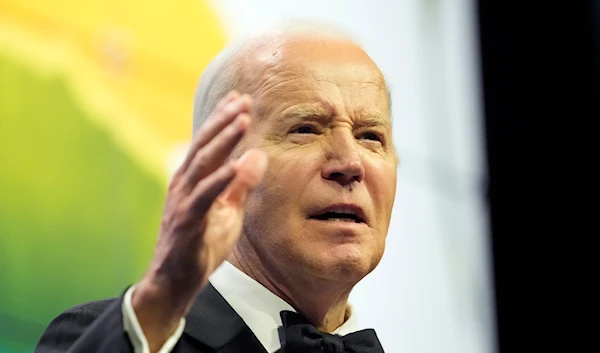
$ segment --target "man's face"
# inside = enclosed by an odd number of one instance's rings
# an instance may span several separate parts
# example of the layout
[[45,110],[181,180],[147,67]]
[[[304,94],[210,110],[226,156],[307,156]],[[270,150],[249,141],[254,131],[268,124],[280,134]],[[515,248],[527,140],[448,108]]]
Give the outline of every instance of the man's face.
[[306,272],[321,278],[356,282],[375,268],[383,254],[395,194],[397,159],[392,140],[389,101],[383,77],[373,62],[360,48],[348,43],[329,40],[299,40],[288,44],[273,54],[276,60],[261,63],[260,79],[255,81],[255,100],[254,121],[244,141],[245,148],[261,148],[269,156],[269,166],[264,181],[249,200],[243,232],[258,253],[264,265]]

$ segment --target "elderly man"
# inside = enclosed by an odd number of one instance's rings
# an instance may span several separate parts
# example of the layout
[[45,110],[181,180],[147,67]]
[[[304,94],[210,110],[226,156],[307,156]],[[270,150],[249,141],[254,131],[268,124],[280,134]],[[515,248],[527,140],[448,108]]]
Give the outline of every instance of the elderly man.
[[194,116],[195,137],[185,160],[171,180],[154,257],[142,281],[129,288],[121,298],[83,304],[60,314],[41,337],[37,352],[383,352],[374,330],[358,330],[347,300],[353,287],[377,266],[383,254],[395,193],[398,158],[392,142],[389,95],[382,73],[366,53],[348,37],[319,28],[296,28],[288,26],[264,32],[225,49],[209,66],[200,80]]

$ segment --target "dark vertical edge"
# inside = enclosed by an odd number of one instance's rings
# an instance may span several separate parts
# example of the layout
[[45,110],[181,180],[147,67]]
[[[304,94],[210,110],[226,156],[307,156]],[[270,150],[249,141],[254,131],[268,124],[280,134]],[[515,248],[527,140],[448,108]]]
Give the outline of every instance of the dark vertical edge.
[[526,2],[478,1],[477,10],[479,22],[485,133],[488,162],[488,184],[499,352],[600,351],[599,294],[595,287],[600,286],[600,247],[595,245],[600,221],[597,189],[598,179],[592,175],[600,159],[597,145],[600,138],[600,96],[598,88],[600,67],[599,54],[600,4],[596,1],[544,2]]

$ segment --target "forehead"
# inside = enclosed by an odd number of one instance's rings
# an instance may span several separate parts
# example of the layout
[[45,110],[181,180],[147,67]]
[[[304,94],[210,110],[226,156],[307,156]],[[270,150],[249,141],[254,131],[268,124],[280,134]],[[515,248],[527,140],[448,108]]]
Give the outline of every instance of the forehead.
[[261,68],[250,73],[254,87],[250,90],[255,92],[256,103],[263,109],[275,109],[279,106],[301,104],[324,110],[346,110],[350,113],[366,113],[389,116],[389,107],[388,94],[382,74],[370,57],[359,47],[349,42],[319,39],[310,40],[302,39],[288,42],[255,57],[258,61],[250,67]]

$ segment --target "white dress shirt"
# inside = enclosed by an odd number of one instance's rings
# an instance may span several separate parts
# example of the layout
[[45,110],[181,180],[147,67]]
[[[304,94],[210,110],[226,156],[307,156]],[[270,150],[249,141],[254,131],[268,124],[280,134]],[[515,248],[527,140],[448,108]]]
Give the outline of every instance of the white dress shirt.
[[[283,310],[296,311],[289,304],[231,264],[226,261],[210,276],[210,282],[242,319],[269,353],[273,353],[281,348],[278,329],[283,324],[279,313]],[[149,353],[148,344],[131,304],[131,298],[134,287],[131,287],[125,294],[122,306],[123,320],[123,325],[131,340],[135,353]],[[183,318],[175,332],[160,349],[158,353],[170,353],[182,334],[185,326],[185,318]],[[351,315],[334,333],[344,335],[357,331],[355,315]]]

